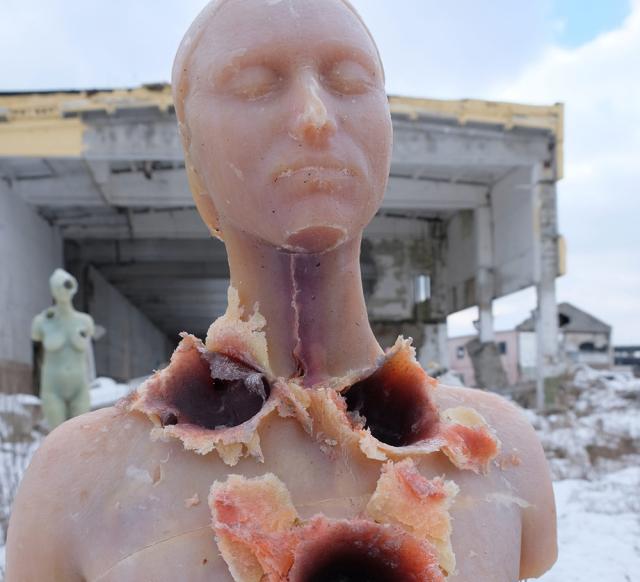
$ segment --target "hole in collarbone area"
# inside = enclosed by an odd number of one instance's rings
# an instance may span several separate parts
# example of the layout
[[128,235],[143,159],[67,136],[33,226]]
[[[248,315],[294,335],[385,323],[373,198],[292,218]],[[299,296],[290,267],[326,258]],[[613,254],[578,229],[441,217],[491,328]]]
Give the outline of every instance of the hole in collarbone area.
[[437,410],[428,393],[422,370],[409,368],[399,369],[386,364],[371,376],[351,386],[343,395],[346,399],[347,409],[354,423],[368,428],[376,439],[390,446],[401,447],[411,445],[434,436],[438,432],[439,416]]
[[235,427],[249,420],[261,411],[270,394],[270,387],[263,374],[242,362],[220,353],[202,353],[194,348],[178,362],[167,384],[165,393],[169,412],[161,418],[163,425],[191,424],[210,430]]

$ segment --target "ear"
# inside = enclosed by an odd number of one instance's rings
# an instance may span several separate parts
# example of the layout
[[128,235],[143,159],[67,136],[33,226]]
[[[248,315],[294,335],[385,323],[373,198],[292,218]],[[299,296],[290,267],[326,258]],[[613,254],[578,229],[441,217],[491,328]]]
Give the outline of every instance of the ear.
[[185,154],[185,165],[189,186],[198,211],[202,219],[207,226],[212,236],[217,238],[223,240],[222,234],[219,225],[219,217],[214,205],[213,200],[205,188],[201,178],[191,159],[190,152],[190,141],[188,129],[183,124],[179,124],[179,128]]
[[207,226],[212,236],[216,237],[222,240],[222,234],[219,227],[219,223],[218,214],[216,210],[211,197],[204,188],[201,178],[191,163],[187,155],[186,164],[186,168],[189,185],[192,195],[198,211],[202,219]]

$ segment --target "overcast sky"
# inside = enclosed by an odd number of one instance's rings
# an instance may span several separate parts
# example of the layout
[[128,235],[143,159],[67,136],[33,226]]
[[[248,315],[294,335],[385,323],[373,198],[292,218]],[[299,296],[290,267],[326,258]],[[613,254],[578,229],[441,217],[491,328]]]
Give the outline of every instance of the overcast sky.
[[[390,94],[444,98],[483,98],[541,104],[566,103],[565,179],[559,184],[560,228],[568,243],[568,275],[558,280],[558,301],[569,301],[614,326],[614,340],[616,344],[640,343],[640,0],[447,0],[353,0],[378,41],[387,73],[387,89]],[[148,82],[168,81],[174,52],[185,30],[206,1],[202,0],[0,0],[0,91],[134,86]],[[524,319],[536,302],[531,290],[495,302],[496,327],[507,330]],[[473,333],[474,309],[449,317],[450,334]]]

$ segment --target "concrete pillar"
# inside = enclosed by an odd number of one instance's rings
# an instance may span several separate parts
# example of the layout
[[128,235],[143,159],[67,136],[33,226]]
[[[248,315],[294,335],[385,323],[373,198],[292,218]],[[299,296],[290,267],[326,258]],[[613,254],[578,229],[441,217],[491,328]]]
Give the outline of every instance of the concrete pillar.
[[439,323],[428,323],[424,325],[424,340],[418,351],[420,363],[425,370],[432,371],[449,368],[448,345],[447,325],[446,321]]
[[424,324],[424,341],[419,350],[419,361],[426,370],[449,368],[448,339],[446,319],[447,315],[447,284],[445,251],[446,243],[446,229],[442,223],[431,222],[426,234],[431,258],[429,271],[431,295],[424,305],[418,307],[416,315],[418,320]]
[[494,271],[493,234],[491,208],[487,205],[475,209],[474,216],[476,239],[476,261],[477,265],[476,278],[476,297],[479,313],[479,339],[482,344],[494,341],[494,325],[492,309],[492,304],[494,292]]
[[536,326],[538,353],[538,369],[536,402],[538,409],[543,409],[545,404],[545,379],[559,375],[561,371],[558,336],[558,317],[555,282],[559,272],[558,259],[557,204],[555,180],[546,176],[545,168],[536,168],[534,172],[534,194],[538,208],[539,226],[537,283],[536,287],[537,295]]

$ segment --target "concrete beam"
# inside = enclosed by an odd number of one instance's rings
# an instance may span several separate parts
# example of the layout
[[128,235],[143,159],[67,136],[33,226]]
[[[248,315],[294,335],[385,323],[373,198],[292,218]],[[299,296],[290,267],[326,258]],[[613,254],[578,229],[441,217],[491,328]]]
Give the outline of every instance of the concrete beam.
[[423,179],[415,179],[391,176],[382,206],[383,210],[443,211],[448,211],[475,208],[486,202],[489,187]]
[[[137,209],[148,208],[159,209],[195,208],[184,168],[159,170],[146,174],[142,171],[112,173],[107,161],[94,161],[88,163],[86,173],[73,175],[20,181],[20,194],[27,202],[39,207],[94,207],[107,206]],[[391,175],[382,209],[423,211],[471,209],[485,203],[488,190],[485,186],[426,179],[416,179]]]
[[554,136],[546,132],[535,132],[517,130],[505,131],[500,128],[473,127],[469,125],[457,125],[441,124],[424,121],[405,121],[395,120],[394,125],[394,139],[393,164],[414,166],[418,164],[442,167],[480,167],[486,165],[498,165],[506,168],[547,162],[553,164],[555,155],[548,147]]
[[[410,120],[394,119],[394,163],[418,163],[422,165],[427,161],[435,165],[481,165],[489,163],[508,166],[523,165],[546,161],[553,163],[553,153],[549,152],[548,144],[552,137],[550,133],[516,129],[507,131],[500,127],[477,126],[442,123],[426,120]],[[168,116],[141,121],[114,117],[90,120],[84,134],[85,155],[88,160],[154,160],[179,161],[183,159],[183,152],[174,116]]]
[[45,206],[53,208],[64,207],[104,207],[106,203],[99,189],[93,180],[91,175],[86,168],[80,168],[79,172],[71,170],[67,173],[49,178],[15,180],[16,190],[23,200],[34,206],[41,207]]
[[217,263],[222,261],[226,262],[226,251],[223,244],[215,239],[201,240],[196,239],[192,240],[149,239],[147,240],[85,241],[81,243],[67,242],[65,246],[65,260],[97,265],[156,262],[204,262]]
[[198,262],[174,261],[170,262],[156,262],[121,264],[102,264],[99,271],[110,281],[115,284],[125,281],[138,278],[147,279],[155,279],[159,277],[176,278],[202,279],[219,278],[229,279],[229,269],[226,261]]
[[187,294],[192,293],[203,296],[221,296],[226,300],[227,289],[229,285],[229,281],[225,279],[181,278],[156,277],[152,279],[141,278],[124,281],[118,284],[118,288],[127,295],[136,293],[141,294],[147,294],[155,296],[169,296],[179,293],[183,293]]
[[106,117],[88,121],[83,136],[85,158],[91,160],[164,160],[171,161],[183,159],[183,151],[177,128],[175,116],[167,115],[160,119],[151,119],[144,121],[133,119],[112,118]]

